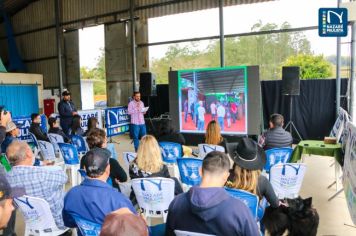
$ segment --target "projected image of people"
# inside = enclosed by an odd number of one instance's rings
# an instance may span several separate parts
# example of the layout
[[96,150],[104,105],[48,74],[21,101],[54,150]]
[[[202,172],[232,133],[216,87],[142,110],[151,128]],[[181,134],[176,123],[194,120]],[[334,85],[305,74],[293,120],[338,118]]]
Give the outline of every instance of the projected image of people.
[[220,126],[222,133],[241,134],[247,134],[247,109],[246,102],[247,88],[246,67],[234,67],[234,68],[190,70],[179,71],[179,90],[180,128],[181,132],[195,133],[204,133],[208,123],[212,120],[216,120]]

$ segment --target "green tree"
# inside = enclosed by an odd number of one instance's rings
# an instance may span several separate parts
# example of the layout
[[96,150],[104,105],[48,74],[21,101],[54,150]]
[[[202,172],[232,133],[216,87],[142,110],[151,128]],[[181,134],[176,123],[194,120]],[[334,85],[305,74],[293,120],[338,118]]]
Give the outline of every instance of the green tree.
[[330,62],[325,59],[323,55],[316,56],[308,54],[309,55],[303,54],[297,54],[299,55],[294,55],[289,57],[283,64],[283,66],[299,66],[300,68],[300,78],[303,79],[315,79],[330,78],[332,74],[332,66]]

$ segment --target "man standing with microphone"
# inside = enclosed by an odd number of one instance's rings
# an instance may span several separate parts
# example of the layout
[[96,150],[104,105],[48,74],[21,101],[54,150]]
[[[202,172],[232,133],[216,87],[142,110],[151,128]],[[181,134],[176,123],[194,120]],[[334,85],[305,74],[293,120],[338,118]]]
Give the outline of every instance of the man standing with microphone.
[[137,152],[139,144],[139,139],[145,135],[146,135],[146,128],[145,124],[144,115],[147,111],[147,109],[145,109],[144,104],[141,100],[141,96],[140,92],[134,92],[133,94],[133,98],[134,98],[128,105],[128,114],[131,115],[131,123],[132,133],[134,144],[135,151]]

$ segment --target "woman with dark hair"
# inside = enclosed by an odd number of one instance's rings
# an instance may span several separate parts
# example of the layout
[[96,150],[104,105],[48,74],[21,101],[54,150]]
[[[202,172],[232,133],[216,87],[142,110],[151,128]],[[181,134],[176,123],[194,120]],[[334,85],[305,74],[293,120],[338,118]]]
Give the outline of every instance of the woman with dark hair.
[[72,120],[72,124],[70,129],[69,132],[70,135],[78,135],[83,136],[84,132],[82,128],[81,127],[81,116],[79,115],[74,115]]
[[[100,148],[104,149],[108,152],[110,151],[106,149],[107,143],[107,138],[106,134],[104,130],[98,128],[94,128],[88,133],[87,140],[88,145],[90,149],[96,148]],[[117,157],[112,157],[114,158],[110,158],[109,162],[110,166],[110,177],[112,181],[112,185],[120,191],[120,189],[118,183],[121,182],[125,182],[127,181],[127,177],[126,173],[115,158]],[[84,166],[84,164],[85,156],[83,156],[80,164],[82,170]]]
[[161,120],[159,128],[157,134],[157,140],[160,142],[164,141],[167,142],[171,142],[178,143],[182,145],[185,145],[185,140],[184,136],[180,133],[175,131],[171,124],[171,121],[169,120]]
[[48,131],[48,133],[58,134],[58,135],[62,136],[65,143],[69,143],[70,141],[70,140],[66,134],[64,133],[62,129],[60,129],[58,119],[55,117],[49,117],[48,119],[48,123],[50,127]]
[[90,117],[88,120],[87,126],[87,130],[85,132],[83,136],[87,136],[90,131],[95,128],[99,128],[98,125],[98,121],[96,117]]

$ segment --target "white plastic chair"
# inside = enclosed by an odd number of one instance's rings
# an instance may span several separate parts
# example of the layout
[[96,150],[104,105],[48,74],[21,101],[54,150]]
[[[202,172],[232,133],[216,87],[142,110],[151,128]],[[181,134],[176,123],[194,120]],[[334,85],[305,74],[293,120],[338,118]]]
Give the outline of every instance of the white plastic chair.
[[56,225],[52,214],[48,202],[43,199],[25,195],[14,199],[19,208],[19,209],[23,216],[25,220],[25,236],[34,235],[43,236],[41,235],[50,236],[55,236],[60,235],[64,233],[69,230],[68,228],[63,230],[58,229]]
[[216,151],[225,152],[225,148],[221,146],[217,145],[205,144],[200,144],[198,145],[199,151],[199,157],[200,159],[204,159],[207,154],[213,151]]
[[284,164],[278,164],[273,166],[270,170],[270,177],[269,179],[277,196],[279,199],[290,198],[294,198],[298,197],[304,177],[306,170],[306,164],[302,163],[286,163]]
[[58,143],[64,143],[64,138],[60,135],[52,133],[48,133],[48,137],[50,141],[54,147],[55,151],[60,154],[60,150],[58,146]]
[[29,134],[34,145],[34,152],[33,150],[35,158],[37,158],[39,154],[40,150],[39,152],[39,146],[38,141],[36,137],[33,133],[29,132]]
[[175,235],[178,236],[214,236],[216,235],[206,234],[193,232],[178,230],[174,230]]
[[41,154],[44,160],[55,160],[56,158],[56,157],[53,145],[49,142],[40,140],[38,140],[38,144],[40,151]]
[[139,206],[142,210],[146,218],[149,222],[148,225],[150,225],[151,218],[163,218],[164,224],[166,221],[169,205],[174,198],[174,192],[175,184],[174,180],[167,178],[159,178],[140,178],[131,180],[132,186]]
[[137,155],[137,153],[133,152],[123,152],[123,159],[126,166],[128,168],[132,161],[134,161]]

